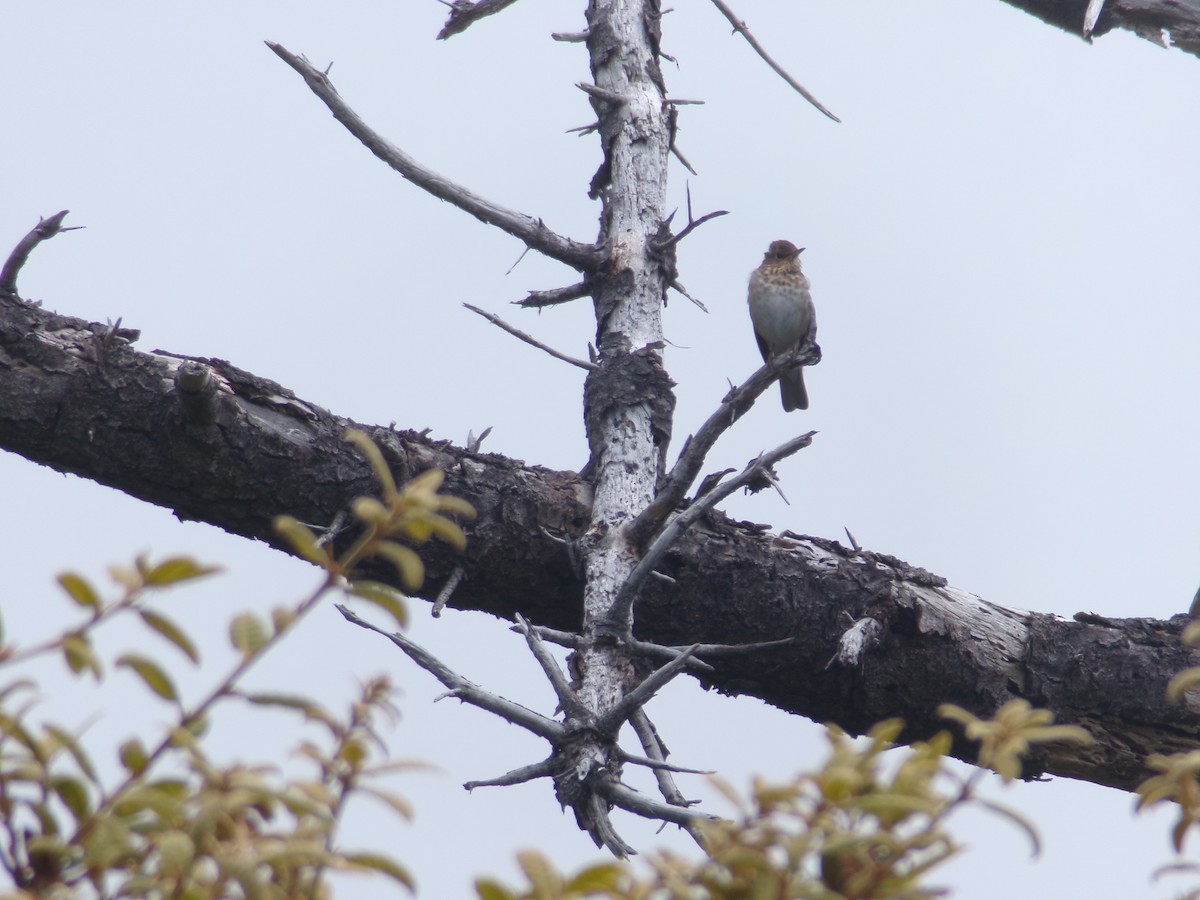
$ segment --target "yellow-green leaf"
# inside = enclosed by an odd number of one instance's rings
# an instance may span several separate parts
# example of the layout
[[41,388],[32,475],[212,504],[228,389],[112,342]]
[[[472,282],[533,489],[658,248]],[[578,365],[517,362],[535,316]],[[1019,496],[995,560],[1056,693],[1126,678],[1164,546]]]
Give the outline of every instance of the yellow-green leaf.
[[410,590],[417,590],[424,581],[424,567],[420,558],[412,549],[391,541],[380,541],[376,552],[394,566],[406,588]]
[[86,637],[80,634],[71,634],[63,638],[62,647],[66,662],[71,671],[78,674],[86,670],[90,671],[98,681],[101,677],[102,671],[100,661],[95,655]]
[[70,597],[80,606],[91,609],[97,609],[100,605],[100,599],[90,584],[81,576],[73,572],[65,572],[57,575],[57,581]]
[[406,596],[389,585],[378,582],[366,580],[356,580],[346,585],[345,590],[348,594],[360,598],[376,605],[388,613],[401,628],[406,628],[408,623],[408,613],[404,601]]
[[263,623],[254,615],[250,613],[243,613],[233,619],[230,626],[230,636],[233,647],[238,650],[246,657],[250,657],[256,654],[266,642],[267,636]]
[[158,613],[144,609],[139,611],[142,619],[146,625],[176,646],[194,663],[199,663],[200,657],[197,649],[189,637],[176,625],[168,619]]
[[54,792],[70,811],[74,817],[77,823],[86,819],[91,810],[91,802],[87,789],[78,779],[67,777],[55,777],[52,781],[51,786]]
[[144,748],[139,740],[133,738],[126,741],[120,746],[118,754],[121,763],[131,775],[140,775],[146,770],[147,758]]
[[380,501],[373,497],[359,497],[354,500],[352,506],[352,513],[361,521],[370,525],[383,525],[388,519],[390,514],[388,510]]
[[565,886],[567,892],[571,892],[583,896],[594,894],[611,894],[617,892],[620,886],[624,872],[621,866],[614,863],[606,863],[591,866],[579,872]]
[[275,529],[289,544],[298,555],[310,562],[323,568],[328,568],[331,562],[330,554],[320,544],[316,535],[309,528],[294,517],[283,515],[276,518],[274,522]]
[[219,567],[201,565],[189,557],[170,557],[144,573],[145,584],[153,586],[164,586],[198,578],[220,571]]
[[156,663],[148,658],[137,654],[124,654],[116,660],[115,665],[119,668],[124,667],[133,670],[152,691],[163,699],[174,702],[178,701],[178,694],[172,681]]
[[373,797],[389,806],[396,814],[406,820],[411,820],[413,816],[413,810],[409,802],[395,793],[369,785],[360,785],[358,789],[359,793]]
[[481,878],[475,880],[475,887],[479,900],[518,900],[517,896],[494,880]]
[[1193,667],[1180,672],[1172,678],[1168,685],[1166,693],[1167,699],[1172,702],[1179,702],[1188,691],[1194,690],[1200,687],[1200,667]]
[[381,488],[381,492],[385,498],[393,498],[397,492],[394,479],[378,447],[365,432],[358,429],[349,429],[345,435],[344,440],[355,445],[367,459]]
[[530,850],[523,850],[517,852],[517,860],[519,865],[528,879],[537,896],[557,897],[561,892],[563,887],[561,876],[547,858],[538,851]]
[[381,854],[363,852],[347,854],[346,860],[354,866],[384,874],[405,887],[411,892],[415,890],[415,885],[411,876],[406,869],[388,857]]
[[72,757],[81,771],[92,781],[97,781],[97,775],[88,756],[74,736],[57,726],[48,723],[43,725],[43,728],[59,746],[63,747]]

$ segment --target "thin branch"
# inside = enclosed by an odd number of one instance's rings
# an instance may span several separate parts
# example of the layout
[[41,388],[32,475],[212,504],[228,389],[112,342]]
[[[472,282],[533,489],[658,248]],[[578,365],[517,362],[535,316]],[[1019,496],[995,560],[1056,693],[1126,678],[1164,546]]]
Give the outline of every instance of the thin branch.
[[374,154],[400,174],[433,196],[448,202],[488,224],[493,225],[521,240],[535,249],[580,271],[592,271],[601,264],[602,251],[594,245],[578,242],[557,234],[541,221],[491,202],[422,165],[373,130],[342,100],[326,75],[315,67],[304,57],[292,53],[277,43],[265,42],[272,51],[303,77],[308,86],[329,109],[337,120]]
[[513,304],[523,308],[541,308],[564,303],[589,295],[590,289],[585,281],[561,288],[543,291],[530,291],[528,296],[524,299],[519,301],[513,301]]
[[707,314],[708,310],[703,302],[689,294],[682,284],[677,280],[671,283],[670,287],[682,295]]
[[497,316],[468,303],[463,303],[464,307],[483,317],[498,327],[525,342],[544,351],[553,357],[588,371],[595,370],[599,367],[590,362],[571,357],[553,349],[505,322]]
[[579,82],[575,85],[590,96],[599,100],[619,107],[626,104],[626,98],[620,94],[588,82]]
[[692,220],[679,232],[660,244],[655,244],[654,250],[664,250],[675,245],[699,226],[715,218],[728,215],[730,211],[724,210],[718,210],[704,215],[698,219]]
[[697,645],[693,645],[678,656],[654,671],[634,688],[623,696],[619,702],[596,720],[596,729],[602,734],[615,735],[623,723],[650,700],[656,693],[685,668],[687,660],[694,654]]
[[[623,859],[636,855],[636,851],[619,836],[613,827],[609,815],[608,805],[599,793],[591,791],[585,801],[588,814],[586,828],[598,846],[604,846],[618,858]],[[614,783],[606,779],[598,779],[597,783],[607,787]]]
[[711,491],[669,522],[627,578],[609,612],[608,617],[611,622],[627,628],[634,600],[642,584],[669,548],[698,519],[733,492],[759,477],[766,468],[809,445],[816,432],[811,431],[790,440],[754,460],[737,476]]
[[0,296],[18,297],[16,286],[18,274],[27,261],[34,247],[64,231],[78,230],[84,226],[79,226],[64,228],[61,223],[70,210],[63,210],[47,218],[39,220],[39,224],[24,236],[13,249],[0,272]]
[[[431,617],[439,618],[445,606],[465,574],[463,566],[456,566],[439,592],[432,606]],[[480,442],[489,430],[490,426],[479,438]]]
[[518,613],[516,617],[518,625],[532,653],[549,680],[559,701],[560,707],[568,718],[586,721],[592,718],[591,710],[582,701],[568,682],[558,662],[551,656],[535,631],[524,617]]
[[503,775],[493,779],[466,782],[463,786],[467,791],[472,791],[478,787],[511,786],[546,777],[552,777],[555,773],[554,757],[552,756],[541,762],[528,765],[511,771]]
[[[674,788],[670,773],[674,772],[682,774],[713,774],[712,770],[697,770],[676,766],[665,761],[669,754],[656,729],[644,709],[640,709],[630,719],[630,724],[651,761],[657,764],[651,768],[661,769]],[[675,789],[673,794],[664,793],[664,798],[674,805],[685,806],[693,805],[700,801],[688,801]],[[630,763],[646,765],[634,760],[631,755]]]
[[573,43],[581,43],[586,42],[590,34],[586,30],[582,32],[567,33],[557,32],[551,34],[551,38],[555,41]]
[[800,363],[810,364],[820,359],[819,349],[810,345],[775,358],[773,362],[765,363],[740,386],[729,392],[697,432],[686,441],[684,448],[656,497],[631,525],[639,542],[646,542],[665,519],[680,503],[701,469],[708,454],[717,439],[743,415],[748,411],[757,397],[776,381],[781,373]]
[[822,104],[775,61],[769,55],[749,30],[747,26],[730,8],[723,0],[711,0],[714,4],[732,25],[735,32],[742,35],[761,58],[782,78],[796,91],[815,107],[832,120],[841,123],[840,119]]
[[595,786],[596,792],[614,805],[640,816],[651,819],[667,821],[686,827],[693,826],[699,821],[718,822],[719,818],[710,814],[692,812],[686,809],[661,802],[638,792],[615,780],[599,780]]
[[[664,761],[638,755],[618,748],[619,755],[622,762],[651,769],[655,774],[657,778],[670,779],[671,773],[698,775],[714,775],[716,770],[701,770],[683,767]],[[684,805],[690,803],[699,803],[700,801],[685,801],[677,805]],[[675,794],[682,800],[682,796],[676,788]],[[673,778],[670,782],[673,786]]]
[[567,735],[564,726],[523,706],[488,692],[452,670],[430,653],[398,632],[388,632],[361,618],[342,603],[335,606],[347,621],[388,638],[418,665],[430,673],[449,689],[449,694],[463,701],[493,713],[550,741],[561,741]]
[[454,35],[464,31],[478,20],[499,12],[512,4],[516,0],[478,0],[474,3],[464,0],[455,0],[446,4],[451,10],[447,21],[437,36],[437,40],[444,40]]

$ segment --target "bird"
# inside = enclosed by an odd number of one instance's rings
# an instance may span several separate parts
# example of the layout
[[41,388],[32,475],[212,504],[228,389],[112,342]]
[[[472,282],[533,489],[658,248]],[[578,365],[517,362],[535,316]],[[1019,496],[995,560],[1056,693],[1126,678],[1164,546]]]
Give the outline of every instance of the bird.
[[[801,269],[799,255],[803,250],[787,240],[775,240],[769,246],[759,267],[749,277],[748,302],[751,320],[757,343],[765,362],[816,340],[816,318],[808,281]],[[779,380],[784,411],[806,410],[809,404],[801,366],[783,372]]]

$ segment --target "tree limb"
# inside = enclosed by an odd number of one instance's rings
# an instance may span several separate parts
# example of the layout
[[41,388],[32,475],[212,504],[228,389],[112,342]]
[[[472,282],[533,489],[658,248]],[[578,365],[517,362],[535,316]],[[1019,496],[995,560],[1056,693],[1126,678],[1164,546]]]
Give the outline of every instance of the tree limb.
[[1098,37],[1115,29],[1125,29],[1165,47],[1169,36],[1170,45],[1196,56],[1200,56],[1200,0],[1107,0],[1099,11],[1095,0],[1004,0],[1009,4],[1067,32],[1087,38]]
[[[926,739],[944,727],[934,710],[947,700],[984,716],[1016,696],[1053,710],[1059,722],[1083,723],[1099,742],[1086,752],[1050,750],[1035,757],[1028,769],[1130,790],[1145,774],[1144,755],[1192,750],[1200,737],[1200,714],[1186,705],[1167,704],[1162,691],[1171,677],[1194,662],[1178,640],[1187,615],[1167,620],[1082,617],[1075,621],[993,605],[886,554],[851,549],[819,537],[773,534],[710,510],[658,561],[671,580],[648,579],[638,600],[637,638],[670,647],[784,642],[750,652],[704,653],[712,672],[691,672],[705,688],[755,696],[785,711],[861,733],[883,718],[905,718],[904,740]],[[352,423],[300,398],[276,383],[216,359],[203,360],[217,382],[209,426],[187,423],[173,375],[187,358],[139,351],[117,336],[98,365],[93,345],[107,327],[22,304],[0,303],[0,447],[60,471],[77,474],[173,511],[180,519],[202,521],[288,552],[271,524],[282,513],[313,524],[331,523],[355,498],[375,490],[369,466],[341,437]],[[435,466],[448,473],[444,490],[470,501],[478,511],[464,555],[433,544],[423,551],[430,599],[460,566],[465,573],[449,605],[512,619],[518,613],[551,630],[579,631],[583,590],[569,548],[588,528],[591,488],[576,473],[551,471],[493,454],[477,454],[407,431],[357,425],[374,436],[400,479]],[[850,622],[869,616],[884,625],[882,640],[853,666],[829,665]],[[959,758],[973,760],[975,747],[962,741],[952,749]],[[395,573],[382,566],[369,576],[395,585]]]
[[267,41],[267,46],[298,73],[344,127],[380,159],[404,177],[435,197],[450,203],[486,223],[495,226],[524,242],[529,246],[580,271],[592,271],[600,262],[603,254],[596,246],[579,242],[560,236],[541,221],[491,202],[422,165],[369,127],[340,97],[326,74],[312,65],[305,57],[292,53],[279,44]]
[[446,23],[437,36],[437,40],[444,40],[465,30],[480,19],[497,13],[516,2],[516,0],[479,0],[473,3],[468,0],[455,0],[446,4],[452,8]]

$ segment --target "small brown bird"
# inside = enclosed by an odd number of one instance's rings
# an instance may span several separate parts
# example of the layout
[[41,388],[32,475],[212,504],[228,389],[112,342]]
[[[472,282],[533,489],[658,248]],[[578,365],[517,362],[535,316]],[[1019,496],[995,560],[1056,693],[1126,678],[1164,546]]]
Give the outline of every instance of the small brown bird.
[[[799,254],[804,250],[785,240],[776,240],[771,243],[760,266],[750,274],[748,296],[749,311],[758,345],[765,362],[816,339],[815,311],[810,294],[809,282],[800,269]],[[801,367],[783,373],[779,381],[784,411],[807,409],[809,405]]]

